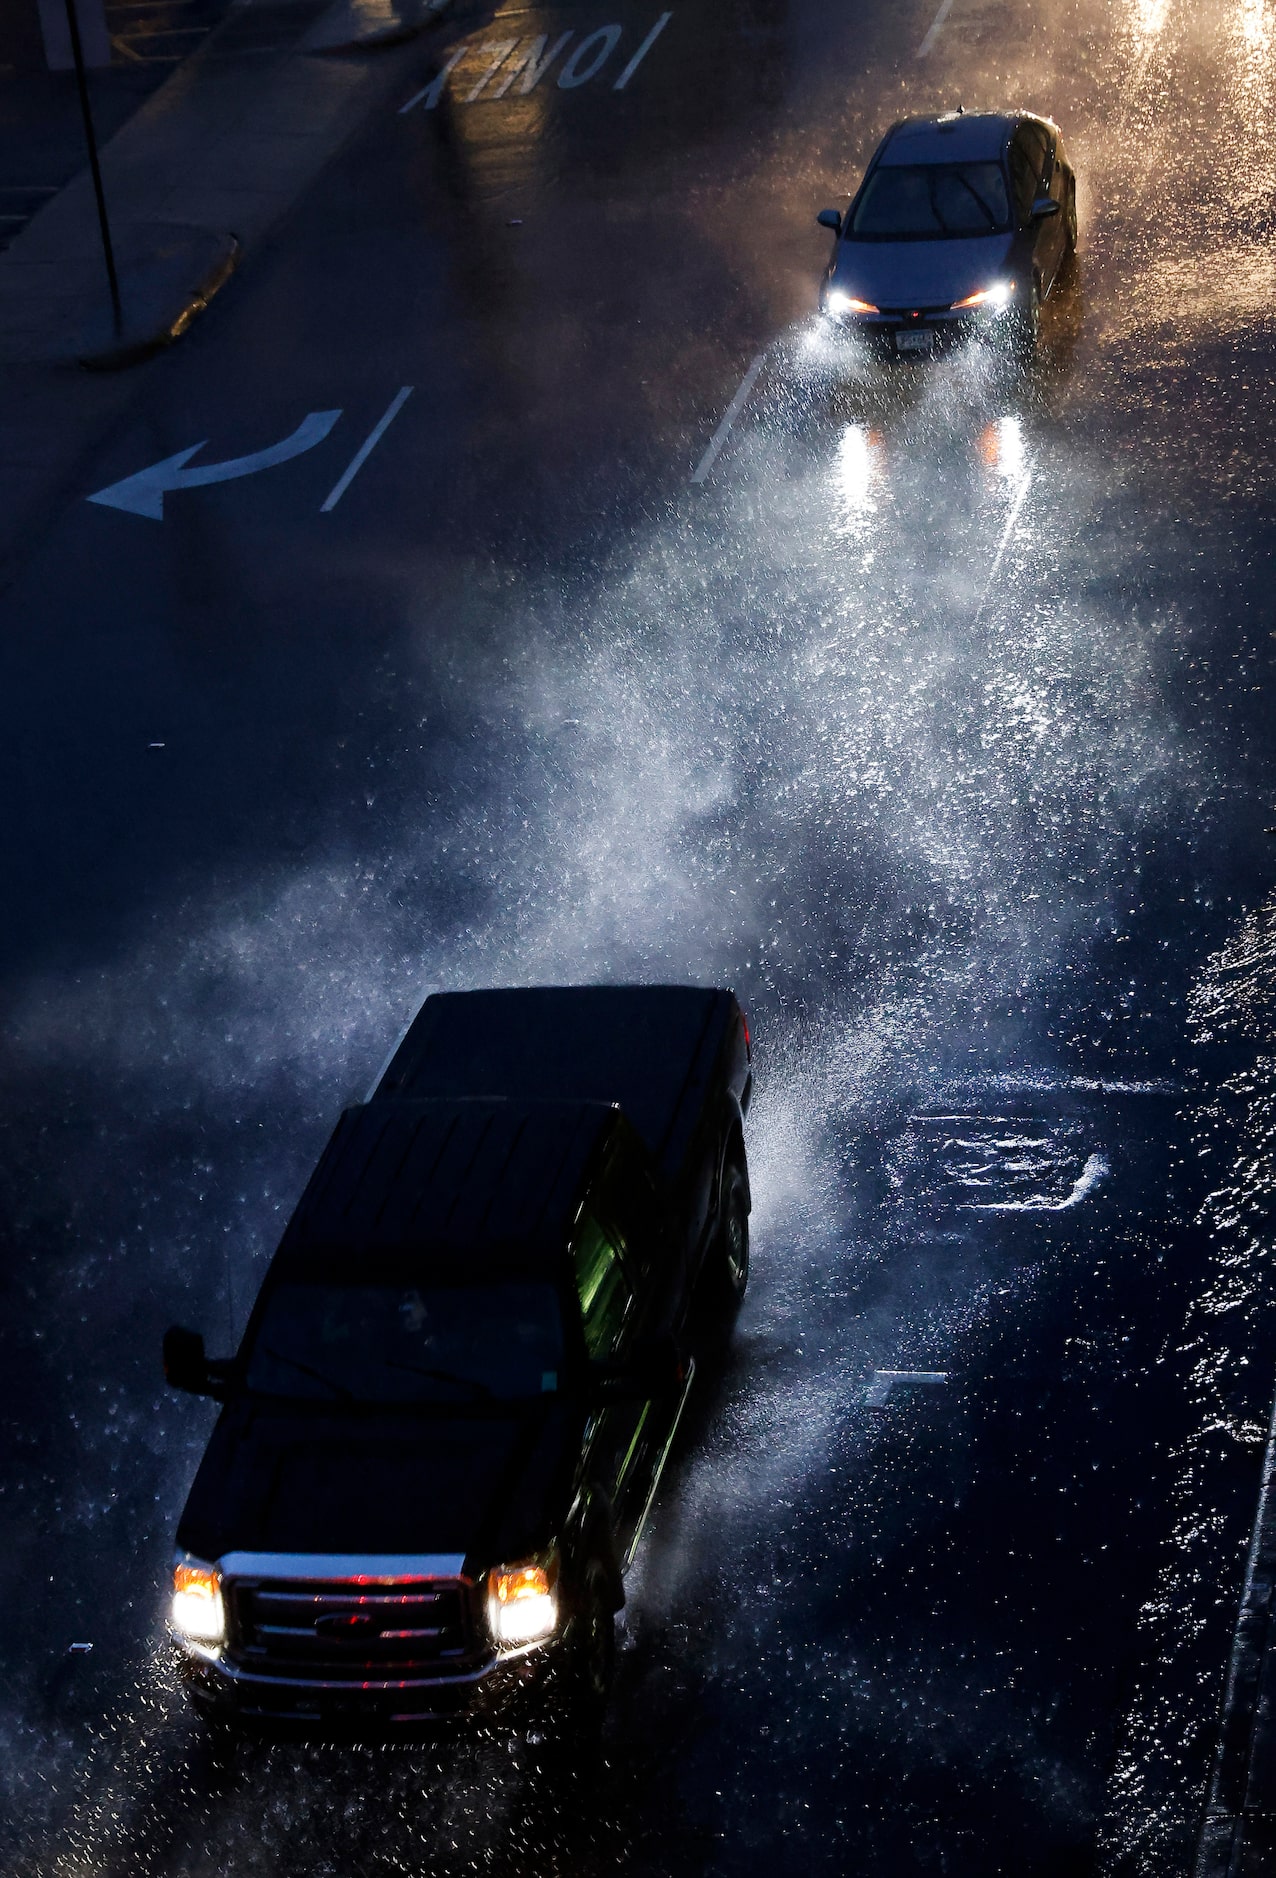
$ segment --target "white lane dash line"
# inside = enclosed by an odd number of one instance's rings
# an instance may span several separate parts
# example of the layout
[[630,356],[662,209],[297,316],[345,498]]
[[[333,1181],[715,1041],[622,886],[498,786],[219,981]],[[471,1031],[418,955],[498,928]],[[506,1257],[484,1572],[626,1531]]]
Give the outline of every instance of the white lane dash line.
[[766,357],[764,350],[754,358],[691,478],[692,484],[700,484],[705,481],[727,439],[733,424],[745,404]]
[[874,1370],[871,1383],[862,1391],[861,1400],[865,1406],[881,1407],[886,1405],[896,1384],[917,1384],[929,1387],[946,1385],[949,1379],[948,1372]]
[[1008,545],[1011,533],[1015,525],[1033,479],[1032,470],[1026,470],[1015,492],[1011,507],[982,593],[973,620],[978,622]]
[[931,25],[917,51],[916,56],[919,59],[928,57],[952,8],[953,0],[942,0]]
[[613,85],[613,90],[618,91],[624,90],[657,38],[672,17],[672,11],[663,12]]
[[357,452],[341,477],[321,506],[320,513],[326,513],[334,508],[411,394],[414,387],[404,385],[396,395],[378,423]]

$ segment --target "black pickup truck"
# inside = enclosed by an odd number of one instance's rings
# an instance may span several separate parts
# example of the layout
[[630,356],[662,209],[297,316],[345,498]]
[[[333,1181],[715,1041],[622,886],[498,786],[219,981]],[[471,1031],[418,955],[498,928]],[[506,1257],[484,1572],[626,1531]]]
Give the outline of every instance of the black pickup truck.
[[579,987],[432,995],[423,1005],[365,1102],[344,1112],[281,1240],[234,1359],[208,1360],[198,1333],[174,1328],[164,1339],[168,1382],[223,1404],[178,1527],[170,1626],[191,1700],[204,1717],[259,1727],[382,1733],[549,1686],[583,1713],[602,1705],[609,1687],[623,1583],[686,1401],[702,1328],[729,1323],[747,1284],[749,1191],[743,1129],[752,1083],[750,1034],[730,991],[684,987]]

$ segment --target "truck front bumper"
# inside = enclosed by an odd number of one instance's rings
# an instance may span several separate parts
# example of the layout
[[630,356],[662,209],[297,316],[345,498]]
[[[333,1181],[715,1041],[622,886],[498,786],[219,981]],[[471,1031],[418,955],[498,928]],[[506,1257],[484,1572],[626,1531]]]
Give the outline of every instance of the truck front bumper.
[[274,1675],[238,1665],[226,1658],[198,1655],[175,1643],[179,1672],[192,1705],[204,1718],[260,1731],[358,1733],[406,1732],[472,1713],[498,1714],[505,1705],[540,1681],[554,1652],[552,1644],[514,1656],[492,1656],[476,1665],[437,1678],[351,1682]]

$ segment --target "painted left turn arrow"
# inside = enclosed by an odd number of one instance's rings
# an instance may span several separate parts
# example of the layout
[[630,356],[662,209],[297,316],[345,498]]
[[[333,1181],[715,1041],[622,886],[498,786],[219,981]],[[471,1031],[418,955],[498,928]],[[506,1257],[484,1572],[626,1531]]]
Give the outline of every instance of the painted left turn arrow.
[[280,442],[249,455],[191,468],[184,467],[205,446],[206,440],[189,447],[87,497],[89,501],[162,521],[165,493],[230,480],[274,467],[302,454],[325,439],[341,415],[341,409],[309,413],[292,434]]

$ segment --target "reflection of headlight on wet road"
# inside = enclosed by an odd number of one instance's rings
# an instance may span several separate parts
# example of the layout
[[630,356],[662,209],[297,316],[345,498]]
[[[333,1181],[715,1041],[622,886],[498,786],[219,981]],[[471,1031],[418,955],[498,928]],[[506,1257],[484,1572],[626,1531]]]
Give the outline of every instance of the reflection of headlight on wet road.
[[989,312],[1000,312],[1007,307],[1014,294],[1014,284],[1007,281],[997,281],[952,304],[950,310],[954,311],[976,309],[983,309]]
[[1021,419],[1014,415],[1007,415],[985,427],[978,438],[978,450],[983,462],[1007,479],[1017,482],[1026,468],[1026,447]]
[[871,490],[878,473],[878,439],[862,425],[853,424],[846,427],[838,446],[837,471],[838,490],[848,510],[858,511],[868,507]]
[[872,304],[854,297],[839,289],[832,289],[825,295],[823,311],[836,319],[848,314],[872,314],[878,312],[878,308]]

